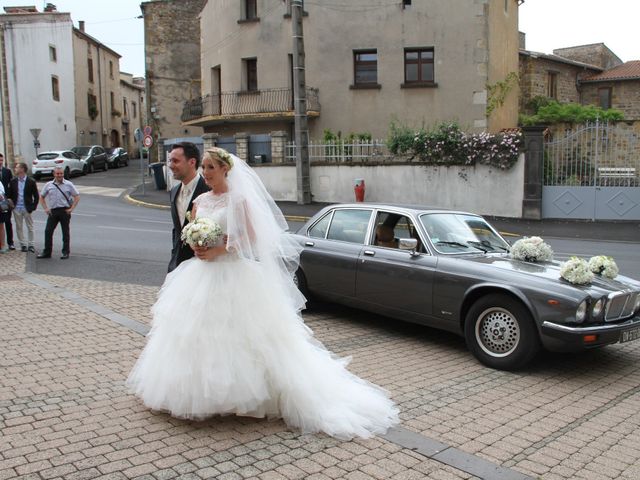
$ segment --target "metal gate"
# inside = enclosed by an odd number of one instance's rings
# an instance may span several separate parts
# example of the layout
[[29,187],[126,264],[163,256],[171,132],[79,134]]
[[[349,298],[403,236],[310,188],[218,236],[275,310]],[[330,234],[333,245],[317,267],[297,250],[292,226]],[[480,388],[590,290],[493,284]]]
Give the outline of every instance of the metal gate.
[[216,146],[217,146],[224,149],[230,153],[235,155],[236,153],[236,141],[234,137],[221,137],[217,139]]
[[603,220],[640,220],[640,146],[638,130],[633,127],[622,123],[615,125],[596,121],[568,131],[560,138],[545,142],[544,153],[542,206],[542,216],[546,218],[561,218]]

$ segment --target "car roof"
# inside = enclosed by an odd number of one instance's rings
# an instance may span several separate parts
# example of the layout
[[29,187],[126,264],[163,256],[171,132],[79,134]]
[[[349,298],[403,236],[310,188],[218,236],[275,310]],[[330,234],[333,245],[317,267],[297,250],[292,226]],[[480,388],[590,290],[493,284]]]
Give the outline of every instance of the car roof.
[[49,150],[51,151],[47,151],[39,152],[38,155],[49,154],[60,154],[66,152],[74,153],[70,150]]
[[480,216],[480,215],[470,212],[451,209],[446,208],[412,204],[385,203],[367,202],[359,202],[357,203],[348,203],[334,204],[327,206],[324,210],[335,208],[360,208],[391,209],[403,211],[407,213],[419,214],[428,213],[456,213]]

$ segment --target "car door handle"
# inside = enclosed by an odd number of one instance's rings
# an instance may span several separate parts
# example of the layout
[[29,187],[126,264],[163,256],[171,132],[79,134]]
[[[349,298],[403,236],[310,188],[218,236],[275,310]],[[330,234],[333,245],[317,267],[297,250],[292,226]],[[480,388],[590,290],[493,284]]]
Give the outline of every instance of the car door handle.
[[306,243],[305,241],[305,246],[312,247],[315,245],[314,242],[308,241]]
[[371,250],[364,250],[364,255],[371,256],[375,256],[375,252]]

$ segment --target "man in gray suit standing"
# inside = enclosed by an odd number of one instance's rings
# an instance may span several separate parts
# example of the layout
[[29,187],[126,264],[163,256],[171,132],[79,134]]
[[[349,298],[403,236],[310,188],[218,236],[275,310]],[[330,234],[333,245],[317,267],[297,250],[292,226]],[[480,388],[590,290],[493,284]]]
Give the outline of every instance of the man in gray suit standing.
[[168,271],[173,271],[181,262],[194,256],[193,250],[187,245],[182,245],[181,236],[182,228],[188,223],[185,213],[192,210],[193,200],[203,193],[208,192],[209,188],[197,171],[200,165],[200,153],[196,145],[190,142],[182,142],[172,145],[169,157],[169,167],[175,179],[181,182],[171,189],[170,197],[171,211],[173,223],[172,241],[173,245]]

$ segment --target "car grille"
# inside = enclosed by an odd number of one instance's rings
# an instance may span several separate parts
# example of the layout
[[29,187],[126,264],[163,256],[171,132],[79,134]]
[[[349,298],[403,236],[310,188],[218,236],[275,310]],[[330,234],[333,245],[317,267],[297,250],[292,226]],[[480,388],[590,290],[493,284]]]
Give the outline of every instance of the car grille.
[[630,293],[619,293],[612,296],[610,298],[606,308],[605,321],[612,321],[627,317],[632,315],[637,293],[637,292]]

